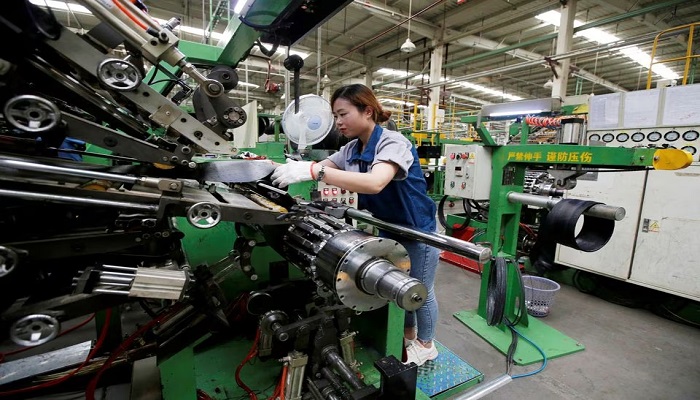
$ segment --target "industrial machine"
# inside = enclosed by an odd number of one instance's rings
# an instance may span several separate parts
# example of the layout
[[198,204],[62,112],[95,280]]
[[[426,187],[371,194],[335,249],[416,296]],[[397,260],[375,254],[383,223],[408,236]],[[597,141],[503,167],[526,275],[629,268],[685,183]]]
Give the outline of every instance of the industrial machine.
[[608,246],[595,253],[583,253],[557,245],[555,261],[560,264],[698,301],[700,297],[700,289],[694,260],[698,254],[693,238],[700,222],[700,215],[694,203],[694,195],[699,189],[700,113],[692,106],[694,98],[700,93],[700,85],[694,84],[591,97],[588,119],[587,141],[610,147],[638,147],[675,148],[687,151],[693,158],[692,165],[681,171],[645,171],[618,173],[595,171],[582,176],[577,187],[567,193],[567,198],[594,198],[625,207],[627,217],[616,224],[616,231]]
[[[0,362],[0,397],[43,393],[72,386],[87,387],[86,396],[91,399],[102,378],[131,366],[132,397],[142,399],[152,386],[166,399],[277,396],[292,399],[391,399],[416,397],[417,366],[400,363],[403,310],[414,310],[424,303],[427,288],[407,274],[410,267],[406,251],[399,243],[358,230],[350,222],[356,219],[484,262],[491,250],[439,235],[428,235],[388,224],[340,202],[317,201],[272,187],[268,179],[277,162],[284,161],[284,145],[277,142],[262,144],[252,158],[249,149],[234,147],[234,132],[255,117],[225,94],[239,83],[235,67],[274,26],[277,45],[290,45],[346,5],[348,1],[255,1],[245,17],[228,26],[229,40],[218,47],[182,42],[172,31],[179,22],[176,18],[161,26],[136,2],[118,0],[111,2],[81,1],[102,23],[82,35],[63,27],[50,11],[23,0],[12,0],[0,11],[0,31],[5,41],[25,44],[18,50],[0,52],[0,139],[0,202],[3,208],[0,247],[0,336],[26,348],[48,344],[68,332],[61,324],[82,316],[97,315],[98,339],[53,350],[44,364],[35,356]],[[134,331],[121,331],[121,306],[139,304],[150,317]],[[191,113],[178,106],[189,97],[194,105]],[[292,58],[288,67],[297,72],[301,65]],[[188,86],[184,73],[197,84]]]
[[[465,121],[474,125],[481,139],[479,144],[445,145],[444,154],[446,158],[444,190],[449,197],[466,199],[472,212],[465,216],[450,215],[447,219],[448,232],[453,235],[491,248],[496,258],[487,263],[478,263],[449,254],[447,259],[481,273],[482,281],[478,310],[458,312],[455,316],[508,357],[509,364],[525,365],[583,350],[584,345],[539,321],[527,316],[535,305],[529,303],[520,276],[521,268],[530,267],[543,272],[555,264],[555,253],[559,259],[567,253],[577,260],[596,259],[601,270],[610,265],[609,258],[595,256],[616,234],[616,222],[625,219],[626,210],[615,202],[607,205],[597,199],[606,188],[593,189],[593,185],[585,185],[585,199],[574,199],[571,190],[577,188],[589,171],[599,171],[599,176],[605,176],[604,171],[634,171],[622,175],[660,173],[650,169],[672,171],[688,167],[693,159],[689,152],[667,146],[662,147],[648,146],[644,143],[633,147],[603,146],[591,137],[600,133],[590,130],[597,122],[582,115],[565,114],[559,99],[539,99],[484,106],[479,115]],[[484,127],[484,121],[509,120],[510,128],[493,135]],[[519,345],[513,353],[514,344],[521,335],[544,346],[540,348]],[[600,105],[600,112],[611,113],[610,107]]]

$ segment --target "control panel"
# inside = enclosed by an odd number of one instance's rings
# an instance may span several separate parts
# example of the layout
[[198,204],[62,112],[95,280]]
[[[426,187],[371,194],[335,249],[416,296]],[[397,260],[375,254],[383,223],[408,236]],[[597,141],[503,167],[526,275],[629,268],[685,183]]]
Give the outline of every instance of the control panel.
[[332,201],[340,203],[355,208],[357,208],[358,197],[357,193],[342,189],[336,186],[330,185],[323,182],[318,182],[318,190],[320,194],[322,201]]
[[631,130],[627,129],[604,130],[588,131],[587,134],[589,144],[595,144],[595,142],[601,142],[610,147],[648,147],[671,148],[680,149],[689,152],[693,157],[693,161],[696,163],[700,161],[700,127],[675,127],[667,128],[655,127],[657,128],[635,129]]
[[477,200],[488,200],[490,196],[492,174],[491,153],[487,148],[479,145],[468,145],[446,144],[444,153],[446,161],[445,172],[445,181],[444,194],[450,196],[458,197]]

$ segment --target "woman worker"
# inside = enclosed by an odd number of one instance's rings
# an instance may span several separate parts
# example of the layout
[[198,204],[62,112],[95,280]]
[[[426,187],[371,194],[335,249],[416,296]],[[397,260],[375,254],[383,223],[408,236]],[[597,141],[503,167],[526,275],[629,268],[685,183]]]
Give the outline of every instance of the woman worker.
[[[379,123],[387,121],[391,113],[383,110],[373,92],[364,85],[354,84],[339,88],[332,96],[331,103],[337,129],[350,141],[337,152],[319,163],[290,160],[276,169],[272,176],[274,185],[283,187],[293,183],[312,180],[321,181],[358,194],[358,208],[368,210],[376,217],[388,222],[431,233],[436,229],[435,215],[437,210],[434,201],[426,195],[427,187],[414,146],[400,133],[382,128]],[[380,232],[381,236],[388,237],[398,241],[407,249],[411,263],[410,276],[420,280],[428,288],[428,295],[424,305],[414,312],[406,312],[404,336],[407,358],[406,363],[413,362],[419,366],[438,357],[438,352],[433,342],[438,318],[438,306],[434,291],[434,282],[439,256],[437,249],[423,243],[391,235],[387,232]]]

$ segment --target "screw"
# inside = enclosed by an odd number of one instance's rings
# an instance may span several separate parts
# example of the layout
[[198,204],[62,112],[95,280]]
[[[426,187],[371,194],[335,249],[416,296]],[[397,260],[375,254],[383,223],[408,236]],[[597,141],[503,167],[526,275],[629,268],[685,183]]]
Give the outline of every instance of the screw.
[[195,162],[190,162],[189,161],[188,166],[190,169],[195,169],[197,165]]
[[413,296],[411,298],[412,301],[417,303],[423,301],[423,298],[419,295],[417,294],[413,294]]
[[181,148],[181,152],[184,154],[190,154],[192,151],[190,147],[185,146]]
[[161,159],[163,160],[161,161],[167,162],[169,160],[167,156],[163,156]]
[[173,162],[178,162],[179,158],[177,156],[173,156],[169,159]]
[[169,188],[172,190],[177,190],[179,186],[176,182],[173,182],[169,184]]

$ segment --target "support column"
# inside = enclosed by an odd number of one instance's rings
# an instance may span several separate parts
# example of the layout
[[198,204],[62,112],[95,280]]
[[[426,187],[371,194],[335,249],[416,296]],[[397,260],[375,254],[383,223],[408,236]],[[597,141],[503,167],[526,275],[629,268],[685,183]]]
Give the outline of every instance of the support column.
[[[431,53],[430,70],[430,83],[440,82],[442,75],[442,69],[444,53],[444,45],[438,45],[434,40],[432,45],[437,45]],[[428,116],[427,127],[428,130],[433,130],[437,128],[437,114],[439,106],[441,86],[436,86],[431,88],[429,99],[428,109],[427,118]]]
[[367,65],[363,68],[365,69],[364,80],[364,85],[368,87],[368,88],[372,88],[373,80],[372,68],[371,65]]
[[[577,0],[567,0],[560,10],[561,15],[556,48],[556,54],[563,54],[570,51],[573,39],[574,20],[576,12]],[[556,71],[556,77],[553,77],[552,97],[564,99],[566,96],[566,92],[568,81],[568,76],[570,72],[570,58],[558,60],[559,66],[552,66]]]

